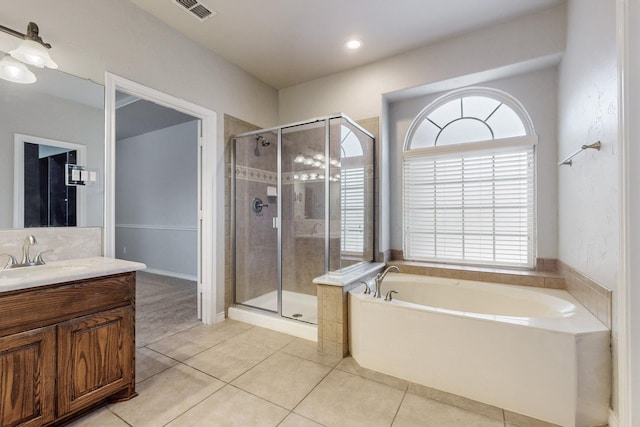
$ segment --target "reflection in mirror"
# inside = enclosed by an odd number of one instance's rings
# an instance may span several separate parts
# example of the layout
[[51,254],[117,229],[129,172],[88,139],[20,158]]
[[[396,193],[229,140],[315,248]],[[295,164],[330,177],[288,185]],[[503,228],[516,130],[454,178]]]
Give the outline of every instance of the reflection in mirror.
[[[56,70],[44,69],[33,69],[39,81],[30,85],[22,85],[0,80],[0,149],[3,154],[0,158],[0,229],[28,226],[37,214],[39,219],[53,206],[60,211],[65,204],[73,203],[71,194],[74,190],[60,192],[52,197],[25,197],[24,190],[25,180],[33,181],[40,176],[40,168],[36,169],[36,162],[25,163],[23,142],[18,149],[17,139],[28,134],[32,144],[40,145],[40,141],[51,140],[71,143],[87,151],[84,160],[76,153],[78,163],[98,171],[98,175],[102,175],[104,164],[104,88],[100,85]],[[67,218],[62,219],[58,216],[49,226],[63,226],[82,225],[81,214],[86,218],[84,225],[101,227],[103,223],[103,189],[102,184],[90,187],[76,187],[75,220],[71,207]],[[23,195],[17,199],[27,202],[30,214],[23,209],[16,214],[15,193],[20,191]],[[24,170],[20,182],[16,177],[18,168]],[[45,145],[56,145],[45,142],[41,142]],[[37,206],[28,203],[37,201]],[[25,223],[26,214],[30,219]]]
[[82,145],[19,134],[15,134],[14,152],[14,228],[84,226],[86,222],[85,213],[85,193],[81,187],[79,192],[78,187],[66,185],[65,174],[67,164],[84,164],[86,160],[86,147]]

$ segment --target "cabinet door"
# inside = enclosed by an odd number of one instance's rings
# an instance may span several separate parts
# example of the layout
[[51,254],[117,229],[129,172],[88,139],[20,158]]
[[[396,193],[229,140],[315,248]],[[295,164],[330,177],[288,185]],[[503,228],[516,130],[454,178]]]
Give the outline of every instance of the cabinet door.
[[58,416],[87,407],[121,391],[125,396],[134,394],[135,369],[133,308],[124,307],[68,321],[58,325]]
[[39,426],[54,420],[55,354],[55,327],[46,327],[15,334],[0,338],[0,426]]

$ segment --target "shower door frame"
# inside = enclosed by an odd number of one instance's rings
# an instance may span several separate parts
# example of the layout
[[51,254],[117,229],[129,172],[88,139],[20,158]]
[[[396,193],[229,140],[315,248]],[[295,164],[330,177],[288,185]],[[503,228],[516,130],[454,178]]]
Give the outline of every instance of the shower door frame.
[[[320,122],[324,122],[325,142],[325,157],[329,159],[330,147],[330,128],[332,119],[341,119],[345,120],[375,141],[375,136],[346,115],[339,113],[273,127],[242,133],[232,137],[231,162],[230,206],[231,228],[231,269],[233,273],[232,289],[233,303],[256,311],[276,314],[280,317],[289,319],[282,315],[282,273],[282,201],[282,130]],[[277,134],[277,214],[275,221],[277,232],[277,289],[277,312],[237,302],[236,261],[236,189],[236,175],[235,171],[237,139],[262,134],[271,132]],[[330,192],[330,182],[327,175],[325,182],[325,215],[324,246],[324,270],[326,275],[329,271],[330,257],[330,246],[329,242],[330,230],[330,206],[329,202]],[[375,208],[373,214],[372,238],[374,242],[376,237],[375,216]],[[359,263],[344,269],[342,273],[358,267]],[[372,160],[375,169],[376,165],[376,156],[374,149]],[[373,258],[370,262],[375,261],[375,249]],[[303,323],[307,322],[291,319]]]

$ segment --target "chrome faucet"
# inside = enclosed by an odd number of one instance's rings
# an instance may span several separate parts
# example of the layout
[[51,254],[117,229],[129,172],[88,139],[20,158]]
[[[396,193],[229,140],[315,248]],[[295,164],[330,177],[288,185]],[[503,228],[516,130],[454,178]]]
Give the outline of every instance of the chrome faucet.
[[22,252],[23,253],[21,262],[20,264],[27,266],[32,264],[32,262],[29,255],[30,247],[33,245],[37,244],[37,241],[34,235],[28,235],[24,240]]
[[7,263],[4,265],[3,269],[15,268],[42,265],[46,264],[42,256],[45,252],[51,252],[51,250],[45,250],[38,252],[32,260],[30,257],[30,250],[31,246],[37,244],[37,241],[34,235],[28,235],[24,240],[22,251],[22,258],[20,262],[13,256],[9,254],[0,254],[0,256],[6,256],[9,258]]
[[393,271],[400,272],[399,268],[396,266],[390,266],[381,273],[378,273],[375,278],[375,284],[376,290],[375,288],[374,298],[382,298],[381,286],[382,282],[388,273],[393,270]]

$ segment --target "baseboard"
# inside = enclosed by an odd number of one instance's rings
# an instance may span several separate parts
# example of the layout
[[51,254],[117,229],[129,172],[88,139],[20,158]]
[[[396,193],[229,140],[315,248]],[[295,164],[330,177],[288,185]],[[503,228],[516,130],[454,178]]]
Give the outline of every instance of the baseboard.
[[223,320],[227,320],[226,319],[224,311],[221,311],[223,312],[217,314],[215,317],[215,323],[219,323],[225,321]]
[[196,276],[186,275],[181,273],[171,272],[169,271],[152,268],[147,267],[147,268],[142,271],[149,273],[181,279],[192,281],[197,281],[197,277]]
[[619,424],[617,416],[614,412],[614,411],[610,409],[609,414],[608,423],[608,427],[619,427]]

